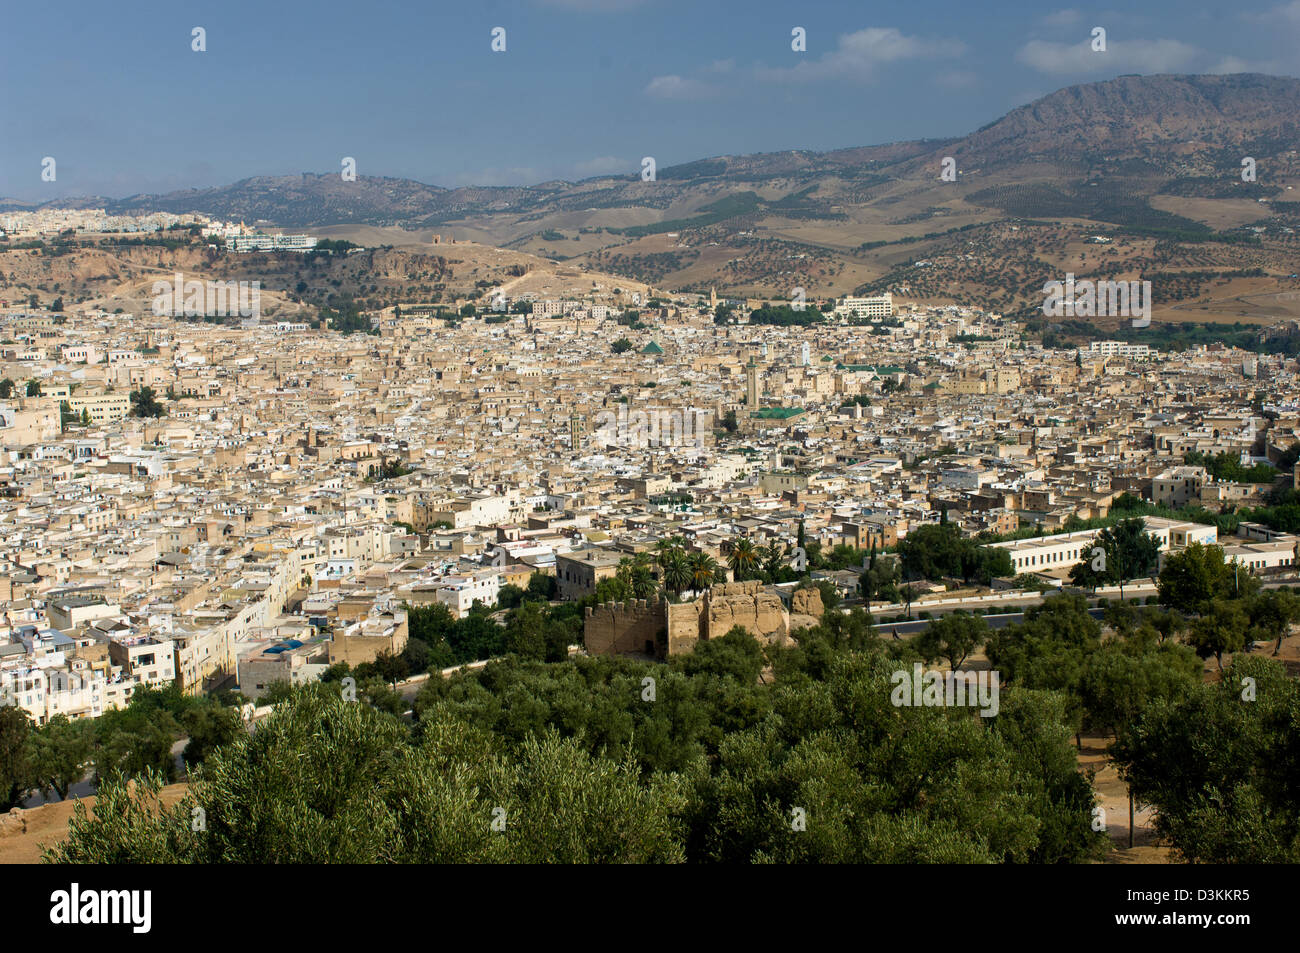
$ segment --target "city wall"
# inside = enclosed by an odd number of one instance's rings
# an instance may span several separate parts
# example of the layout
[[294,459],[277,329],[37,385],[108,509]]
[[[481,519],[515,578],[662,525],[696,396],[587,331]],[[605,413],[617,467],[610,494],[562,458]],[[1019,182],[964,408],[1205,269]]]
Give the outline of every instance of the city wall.
[[584,624],[584,644],[592,655],[649,654],[662,658],[691,652],[699,641],[723,636],[735,626],[741,626],[762,641],[789,644],[790,616],[777,595],[764,591],[761,581],[718,584],[692,602],[673,604],[662,601],[635,600],[624,603],[607,603],[586,609]]

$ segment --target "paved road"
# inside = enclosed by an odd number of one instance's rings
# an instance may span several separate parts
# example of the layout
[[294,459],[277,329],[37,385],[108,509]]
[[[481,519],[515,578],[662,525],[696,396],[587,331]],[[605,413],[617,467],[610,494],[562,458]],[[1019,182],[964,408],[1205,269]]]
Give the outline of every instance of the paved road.
[[[905,622],[891,623],[877,623],[876,628],[883,638],[910,636],[925,631],[933,620],[922,619]],[[989,614],[981,616],[993,630],[1023,622],[1026,613],[1011,613]],[[1105,610],[1094,607],[1089,609],[1089,614],[1099,619],[1103,616]]]

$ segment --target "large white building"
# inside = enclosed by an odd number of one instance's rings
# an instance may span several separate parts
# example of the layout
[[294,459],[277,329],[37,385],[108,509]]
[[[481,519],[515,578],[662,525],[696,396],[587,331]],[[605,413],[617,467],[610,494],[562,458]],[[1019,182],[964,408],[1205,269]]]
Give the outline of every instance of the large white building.
[[892,293],[886,292],[878,296],[858,297],[846,296],[838,310],[844,313],[850,313],[860,317],[872,318],[877,317],[892,317],[893,313]]
[[291,235],[270,235],[256,234],[254,235],[232,235],[227,240],[227,247],[232,251],[239,253],[258,251],[309,251],[317,245],[317,238],[305,234]]
[[[1054,572],[1059,575],[1089,558],[1097,530],[1084,530],[1070,533],[996,543],[990,545],[1008,550],[1016,573]],[[1213,544],[1217,542],[1217,527],[1157,517],[1145,517],[1146,532],[1158,541],[1162,553],[1183,548],[1192,543]]]
[[1106,357],[1115,356],[1129,358],[1145,358],[1150,356],[1152,352],[1149,346],[1145,344],[1134,344],[1126,342],[1109,340],[1105,341],[1094,341],[1089,344],[1089,355]]

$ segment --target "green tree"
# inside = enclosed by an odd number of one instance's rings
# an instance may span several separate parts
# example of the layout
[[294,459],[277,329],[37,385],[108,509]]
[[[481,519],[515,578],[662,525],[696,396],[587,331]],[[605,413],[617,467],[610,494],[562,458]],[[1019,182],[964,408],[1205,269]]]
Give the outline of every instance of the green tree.
[[0,709],[0,812],[6,812],[21,803],[27,792],[38,784],[33,766],[31,745],[34,727],[26,711],[14,705],[2,705]]
[[554,575],[539,572],[535,572],[530,576],[527,591],[529,598],[545,601],[550,601],[556,598],[556,580]]
[[984,642],[989,631],[987,622],[980,616],[974,616],[964,612],[956,612],[932,621],[925,630],[914,642],[915,647],[928,664],[940,658],[947,658],[953,671],[959,669],[968,656]]
[[1300,685],[1275,660],[1253,656],[1237,656],[1219,683],[1197,684],[1185,698],[1148,705],[1141,718],[1124,730],[1111,751],[1137,799],[1154,806],[1157,831],[1188,861],[1206,863],[1300,863],[1300,780],[1294,751],[1300,725]]
[[507,609],[512,609],[518,606],[523,600],[524,594],[524,590],[517,586],[509,584],[500,587],[498,592],[497,603],[498,608]]
[[1225,562],[1223,549],[1219,546],[1191,543],[1183,550],[1168,557],[1157,581],[1160,603],[1188,615],[1198,615],[1207,611],[1213,600],[1252,595],[1259,584],[1249,573],[1241,575],[1234,566]]
[[1205,609],[1201,616],[1192,623],[1189,633],[1189,641],[1201,658],[1215,657],[1218,668],[1222,672],[1222,657],[1225,652],[1237,652],[1244,647],[1249,618],[1241,601],[1231,601],[1224,599],[1213,599]]
[[761,555],[758,548],[749,537],[739,537],[733,540],[727,559],[729,566],[733,572],[733,578],[737,581],[749,580],[761,562]]
[[1275,639],[1275,644],[1272,654],[1275,658],[1279,654],[1282,642],[1289,632],[1291,625],[1300,621],[1300,600],[1292,592],[1282,589],[1260,591],[1247,604],[1247,609],[1253,634],[1262,640]]
[[657,560],[660,567],[663,584],[674,596],[680,596],[681,592],[692,586],[693,576],[692,568],[684,551],[679,546],[671,546],[662,550],[658,553]]
[[[663,776],[643,785],[635,765],[592,756],[573,740],[549,736],[524,739],[508,757],[490,734],[452,719],[431,716],[414,744],[400,720],[367,705],[345,702],[331,686],[311,685],[299,690],[251,733],[213,752],[184,800],[168,810],[160,802],[161,777],[149,774],[134,789],[113,781],[103,786],[94,818],[78,803],[66,840],[46,851],[45,860],[58,863],[537,863],[673,862],[683,860],[679,815],[685,804],[682,779]],[[202,809],[206,830],[192,831],[193,809]]]
[[190,766],[201,764],[217,749],[234,741],[246,729],[239,708],[219,704],[209,699],[182,712],[180,721],[188,741],[183,754],[185,762]]
[[132,406],[131,416],[142,418],[158,418],[166,415],[166,410],[158,400],[153,388],[147,386],[143,386],[130,392],[129,399]]
[[693,552],[688,558],[688,564],[691,577],[691,588],[698,592],[708,588],[716,582],[720,574],[720,568],[714,559],[706,553],[700,552]]
[[10,399],[13,395],[15,387],[14,381],[8,378],[0,379],[0,399]]
[[653,573],[652,565],[653,557],[648,553],[642,553],[632,557],[625,557],[621,559],[616,570],[616,577],[622,582],[633,599],[649,599],[654,597],[658,591],[659,585]]
[[93,750],[93,727],[90,722],[69,720],[64,714],[54,716],[33,735],[32,760],[38,785],[44,793],[53,790],[61,800],[66,800],[71,787],[85,778]]

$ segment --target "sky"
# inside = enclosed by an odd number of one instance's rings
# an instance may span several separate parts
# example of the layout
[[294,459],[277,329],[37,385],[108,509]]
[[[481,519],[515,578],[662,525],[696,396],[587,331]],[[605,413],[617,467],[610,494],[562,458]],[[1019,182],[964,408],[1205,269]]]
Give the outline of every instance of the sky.
[[[653,156],[659,168],[714,155],[836,148],[963,135],[1057,88],[1128,74],[1256,72],[1300,76],[1300,0],[1138,0],[1136,4],[1060,7],[1016,0],[879,0],[846,2],[753,0],[277,0],[208,2],[135,0],[0,0],[0,195],[32,201],[89,195],[117,197],[223,185],[254,175],[340,172],[343,157],[355,158],[357,174],[403,177],[441,186],[529,184],[639,171],[642,156]],[[1091,50],[1093,28],[1106,30],[1106,52]],[[44,157],[55,158],[55,181],[42,181]],[[493,30],[504,29],[504,51],[493,51]],[[804,30],[806,50],[792,49],[795,28]],[[194,29],[202,27],[205,50],[195,51]]]

